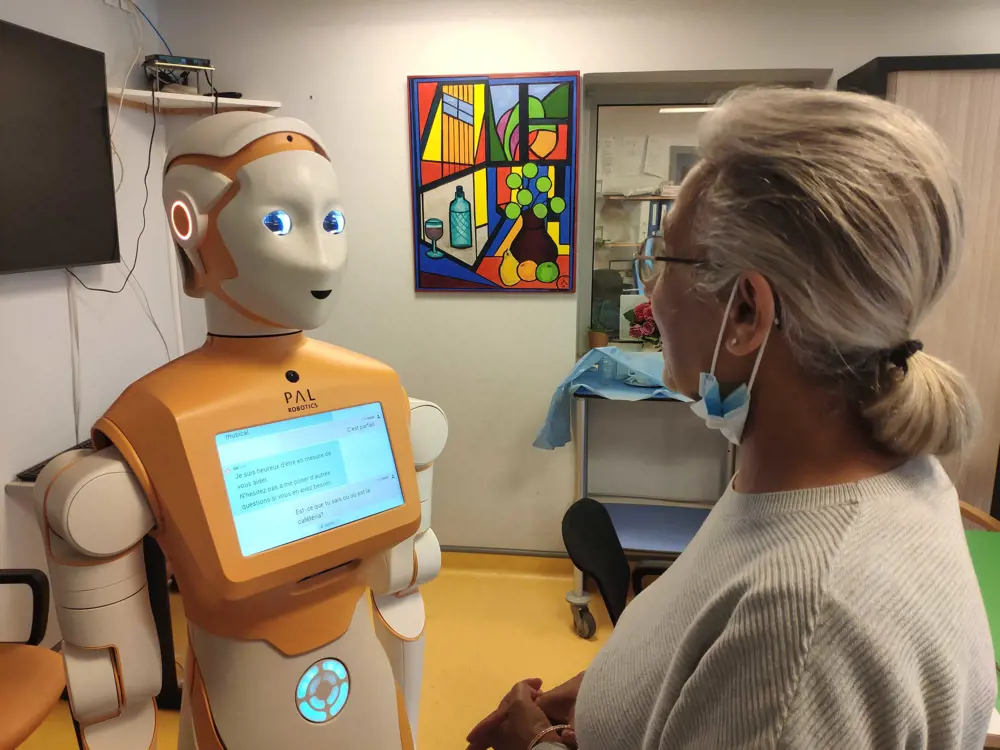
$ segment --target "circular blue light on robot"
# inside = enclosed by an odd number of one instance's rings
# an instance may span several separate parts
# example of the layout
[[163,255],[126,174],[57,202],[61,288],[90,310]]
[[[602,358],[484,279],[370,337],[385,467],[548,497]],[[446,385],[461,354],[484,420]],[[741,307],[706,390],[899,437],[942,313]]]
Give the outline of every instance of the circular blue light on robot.
[[338,210],[331,210],[324,219],[323,227],[326,232],[334,234],[338,234],[344,231],[346,222],[343,213]]
[[314,723],[324,723],[336,717],[343,709],[349,697],[350,683],[348,671],[341,661],[334,659],[326,659],[312,665],[303,673],[296,686],[296,705],[301,716],[308,721]]
[[279,209],[270,212],[264,216],[263,221],[264,226],[272,232],[281,236],[288,235],[292,228],[292,221],[290,216],[284,211]]

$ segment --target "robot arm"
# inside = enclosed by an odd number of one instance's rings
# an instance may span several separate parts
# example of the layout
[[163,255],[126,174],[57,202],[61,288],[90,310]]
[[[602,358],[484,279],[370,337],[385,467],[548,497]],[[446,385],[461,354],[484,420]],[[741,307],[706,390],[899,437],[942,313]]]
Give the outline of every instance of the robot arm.
[[441,569],[441,550],[434,532],[430,529],[432,494],[433,463],[444,449],[448,435],[448,423],[443,411],[435,404],[410,398],[411,414],[411,439],[421,501],[422,519],[420,528],[414,537],[386,552],[373,562],[369,581],[373,591],[377,633],[390,659],[396,679],[403,693],[411,728],[416,733],[423,661],[425,612],[419,587],[435,578]]
[[441,560],[440,548],[434,533],[430,528],[432,501],[433,463],[443,451],[448,438],[448,421],[440,407],[430,402],[410,399],[411,415],[411,438],[421,503],[421,526],[414,537],[384,553],[372,563],[369,582],[374,593],[378,596],[392,595],[398,598],[434,579],[440,570]]
[[155,525],[155,517],[136,479],[115,447],[94,451],[73,451],[53,459],[40,474],[35,488],[36,508],[44,539],[57,616],[64,637],[63,650],[71,708],[89,750],[130,750],[156,747],[155,696],[159,693],[161,680],[160,652],[149,604],[141,540]]

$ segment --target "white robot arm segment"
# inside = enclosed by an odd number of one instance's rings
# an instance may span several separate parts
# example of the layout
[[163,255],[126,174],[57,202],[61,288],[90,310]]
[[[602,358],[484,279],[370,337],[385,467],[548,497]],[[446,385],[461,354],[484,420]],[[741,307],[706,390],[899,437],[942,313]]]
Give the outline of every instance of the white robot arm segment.
[[138,482],[116,449],[109,448],[96,452],[76,451],[54,458],[37,479],[35,488],[36,506],[46,544],[56,614],[64,637],[63,650],[71,708],[89,750],[119,750],[150,747],[154,741],[156,724],[154,696],[160,692],[161,676],[160,651],[149,603],[141,541],[156,521]]
[[411,439],[415,464],[418,471],[431,465],[443,451],[448,437],[448,423],[447,418],[442,409],[434,403],[410,398],[411,414]]
[[411,587],[419,587],[435,579],[440,572],[442,565],[442,554],[439,542],[432,529],[428,529],[423,534],[419,534],[414,544],[414,554],[416,570]]
[[433,463],[443,451],[448,438],[448,421],[440,407],[430,402],[410,398],[411,415],[410,432],[422,511],[421,525],[415,537],[383,554],[373,568],[375,572],[373,587],[377,634],[388,656],[404,699],[411,728],[415,738],[418,725],[424,646],[425,609],[419,587],[433,580],[441,570],[441,550],[436,536],[430,528],[432,493]]
[[415,568],[417,561],[413,537],[404,542],[372,558],[368,566],[367,580],[374,594],[393,594],[410,588],[415,576]]
[[91,557],[108,557],[118,555],[137,544],[155,525],[155,519],[138,482],[115,448],[109,447],[90,455],[84,460],[73,463],[54,477],[43,500],[46,520],[51,530],[78,552]]

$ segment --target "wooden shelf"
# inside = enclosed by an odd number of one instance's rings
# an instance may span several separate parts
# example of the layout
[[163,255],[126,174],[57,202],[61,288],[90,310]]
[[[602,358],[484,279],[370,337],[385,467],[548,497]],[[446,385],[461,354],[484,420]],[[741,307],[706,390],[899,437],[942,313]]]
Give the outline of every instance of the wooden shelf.
[[[157,113],[166,115],[175,114],[189,115],[194,114],[209,114],[214,111],[215,97],[162,92],[155,94]],[[108,89],[108,98],[116,105],[123,99],[124,106],[148,111],[152,110],[153,96],[152,92],[146,90],[126,89]],[[241,111],[268,112],[280,108],[281,102],[218,97],[218,112]]]
[[608,194],[597,196],[606,200],[623,201],[663,201],[676,199],[679,192],[679,187],[675,186],[664,188],[664,194],[655,194],[633,195],[629,196]]

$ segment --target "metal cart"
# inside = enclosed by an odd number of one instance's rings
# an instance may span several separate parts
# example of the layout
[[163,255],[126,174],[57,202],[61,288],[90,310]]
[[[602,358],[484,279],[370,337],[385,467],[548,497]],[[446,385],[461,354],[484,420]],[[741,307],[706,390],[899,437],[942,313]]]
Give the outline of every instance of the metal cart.
[[[605,503],[624,550],[631,558],[662,561],[668,565],[682,552],[709,513],[708,509],[692,504],[669,504],[631,503],[627,501]],[[589,409],[593,401],[603,397],[574,393],[573,438],[577,468],[575,488],[576,498],[595,497],[589,493]],[[596,633],[596,622],[589,609],[590,594],[586,592],[583,572],[574,567],[573,589],[565,595],[571,609],[575,630],[580,637],[589,639]],[[724,484],[728,482],[733,473],[735,458],[734,446],[728,445],[725,460]],[[647,400],[661,402],[666,401],[688,408],[686,403],[662,397],[655,397]]]

